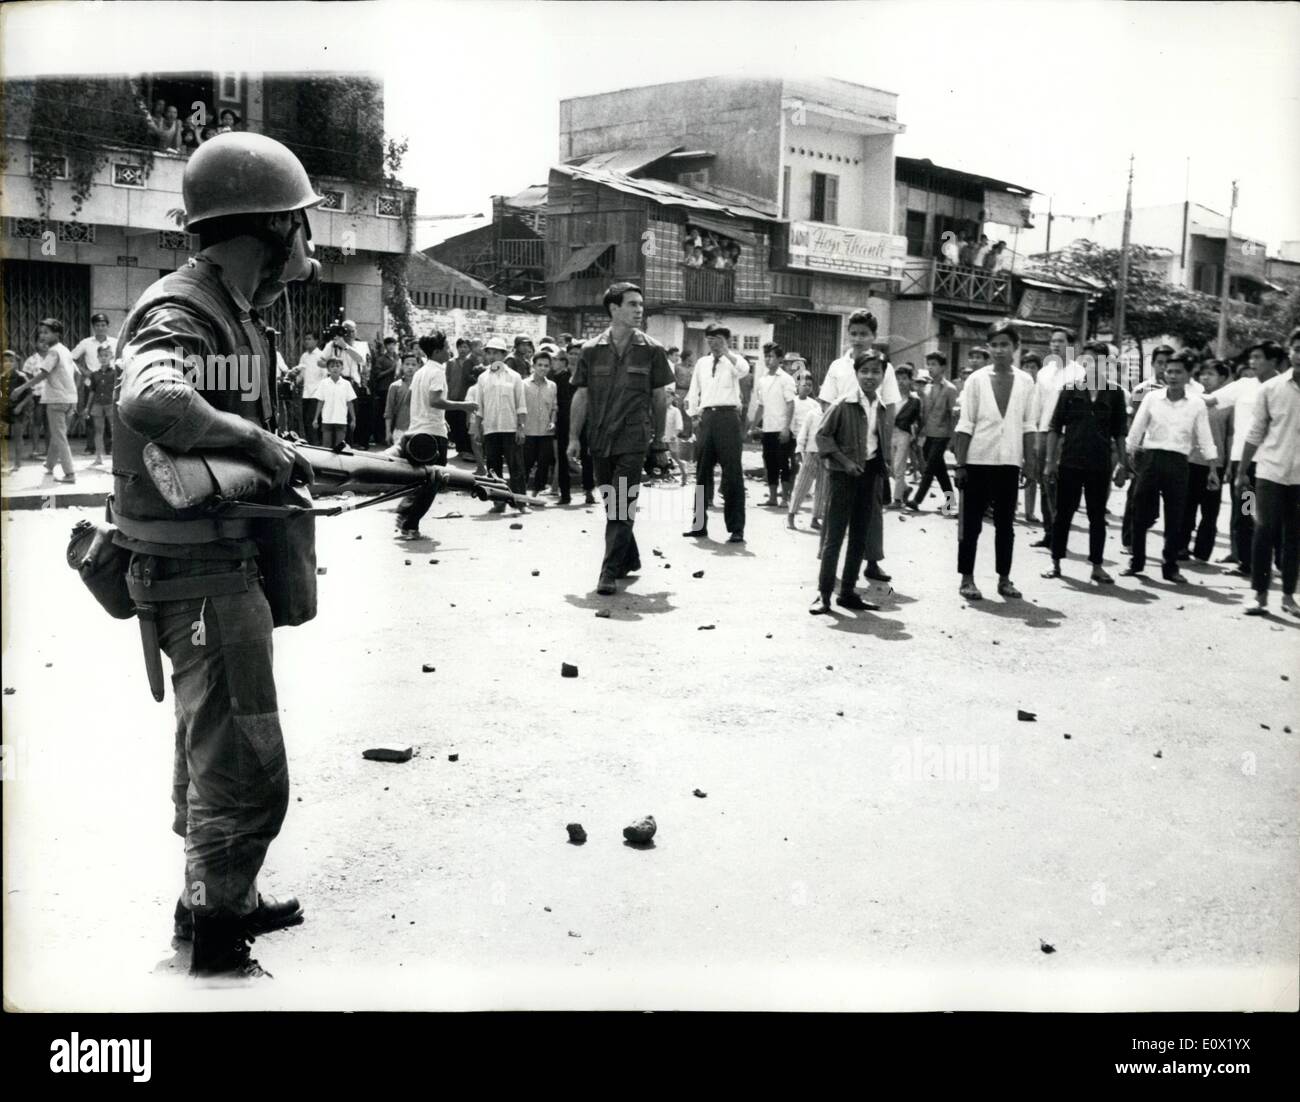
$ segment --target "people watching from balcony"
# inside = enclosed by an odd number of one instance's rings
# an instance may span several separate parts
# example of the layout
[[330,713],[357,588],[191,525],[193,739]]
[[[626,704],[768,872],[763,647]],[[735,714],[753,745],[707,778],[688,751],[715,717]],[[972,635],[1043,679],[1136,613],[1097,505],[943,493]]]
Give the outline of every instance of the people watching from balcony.
[[944,263],[956,265],[960,262],[960,246],[956,234],[949,230],[942,235],[942,242],[940,250],[941,257]]
[[[180,152],[182,139],[182,125],[179,117],[178,108],[174,105],[166,105],[160,118],[150,115],[145,119],[156,149],[167,152]],[[155,101],[155,108],[163,101]]]
[[960,238],[960,244],[958,252],[958,263],[963,266],[970,266],[974,263],[975,250],[975,246],[968,234],[963,233]]
[[701,246],[691,246],[691,251],[684,261],[685,266],[693,268],[703,268],[705,264],[704,252]]
[[187,126],[182,129],[181,144],[181,151],[187,154],[192,152],[197,148],[200,143],[198,136],[193,127]]
[[978,243],[974,250],[970,263],[971,266],[978,268],[984,267],[984,262],[991,248],[987,235],[981,234],[978,239]]
[[217,132],[224,133],[241,130],[242,128],[242,121],[238,113],[231,109],[227,108],[221,111],[218,117],[219,124]]
[[1002,270],[1006,265],[1007,258],[1005,254],[1006,242],[1000,240],[990,248],[983,261],[984,269],[991,272]]
[[738,265],[742,249],[739,243],[724,237],[716,236],[711,233],[702,233],[696,227],[688,226],[686,234],[682,241],[683,259],[682,266],[715,270],[732,270]]

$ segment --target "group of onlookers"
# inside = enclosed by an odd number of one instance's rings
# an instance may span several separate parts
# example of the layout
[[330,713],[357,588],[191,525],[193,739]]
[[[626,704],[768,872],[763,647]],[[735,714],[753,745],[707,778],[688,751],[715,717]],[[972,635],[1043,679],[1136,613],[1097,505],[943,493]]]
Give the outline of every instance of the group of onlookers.
[[182,120],[179,106],[160,97],[155,99],[151,110],[141,100],[139,104],[155,148],[163,152],[191,152],[206,141],[219,134],[243,129],[239,113],[229,108],[222,109],[215,117],[215,125],[205,109],[196,118],[194,111]]

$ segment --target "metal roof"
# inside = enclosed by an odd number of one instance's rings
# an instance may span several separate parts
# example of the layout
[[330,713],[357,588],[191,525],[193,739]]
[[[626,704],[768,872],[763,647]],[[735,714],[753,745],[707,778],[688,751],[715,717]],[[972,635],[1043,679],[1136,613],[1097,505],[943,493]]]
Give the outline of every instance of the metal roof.
[[1022,185],[1015,184],[963,170],[936,165],[928,159],[921,159],[896,156],[896,166],[931,172],[935,174],[945,174],[979,184],[986,188],[1028,194],[1037,194],[1034,190]]
[[658,146],[620,149],[592,155],[579,161],[582,166],[593,169],[604,169],[608,171],[631,175],[668,156],[681,150],[682,146],[675,144]]
[[622,173],[581,165],[556,165],[553,170],[566,175],[604,185],[629,194],[646,198],[665,205],[676,206],[706,213],[710,212],[775,224],[777,219],[757,209],[738,203],[726,203],[710,198],[699,192],[677,184],[651,179],[633,178]]

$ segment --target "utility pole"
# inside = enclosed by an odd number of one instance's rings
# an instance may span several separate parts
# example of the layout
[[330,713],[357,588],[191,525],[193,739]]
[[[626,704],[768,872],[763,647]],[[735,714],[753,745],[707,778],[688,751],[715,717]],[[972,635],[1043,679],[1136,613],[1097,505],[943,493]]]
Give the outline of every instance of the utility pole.
[[1051,240],[1053,216],[1052,211],[1052,201],[1053,197],[1049,195],[1049,208],[1047,214],[1047,225],[1046,230],[1045,253],[1048,254],[1050,261],[1051,245]]
[[1230,282],[1230,265],[1232,254],[1232,232],[1233,218],[1238,197],[1238,182],[1234,180],[1232,186],[1232,194],[1225,247],[1220,300],[1220,308],[1216,349],[1216,355],[1222,359],[1226,353],[1227,329],[1227,318]]
[[1120,263],[1114,311],[1114,336],[1119,355],[1120,363],[1124,364],[1124,351],[1125,299],[1127,290],[1132,213],[1132,197],[1134,158],[1131,153],[1123,225]]

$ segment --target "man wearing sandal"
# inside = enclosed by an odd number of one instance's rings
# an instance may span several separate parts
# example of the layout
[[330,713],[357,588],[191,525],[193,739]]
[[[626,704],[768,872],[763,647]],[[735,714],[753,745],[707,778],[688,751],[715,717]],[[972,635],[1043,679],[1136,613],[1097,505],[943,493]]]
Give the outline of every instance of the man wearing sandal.
[[1015,600],[1022,596],[1010,579],[1014,538],[1014,521],[1022,466],[1027,480],[1036,477],[1035,461],[1039,403],[1033,378],[1012,364],[1021,339],[1011,324],[999,324],[990,331],[991,364],[974,372],[963,389],[960,416],[953,441],[956,460],[955,482],[961,492],[959,531],[958,570],[961,577],[960,594],[970,601],[983,599],[974,579],[975,556],[986,509],[991,503],[994,515],[996,565],[999,596]]

